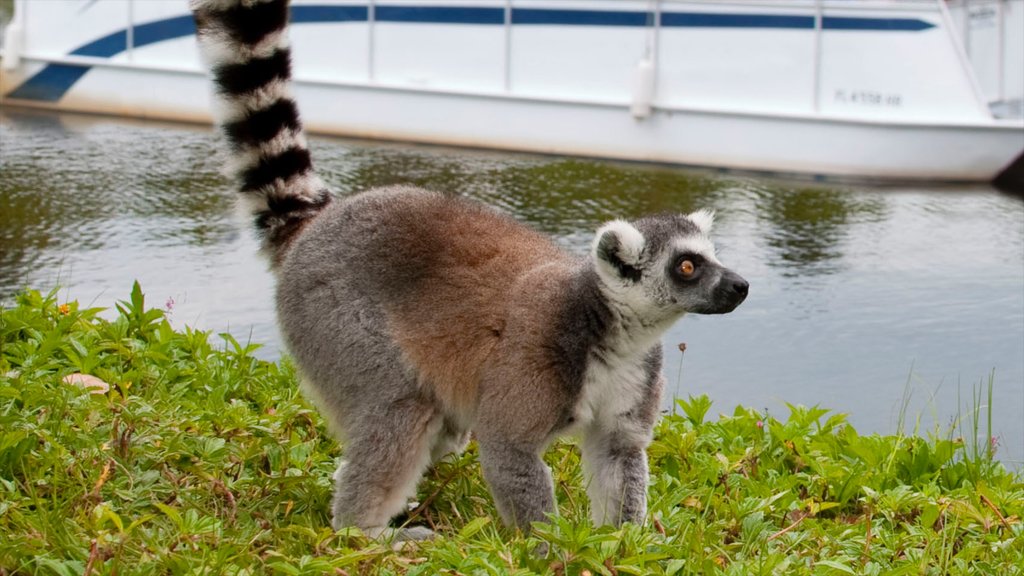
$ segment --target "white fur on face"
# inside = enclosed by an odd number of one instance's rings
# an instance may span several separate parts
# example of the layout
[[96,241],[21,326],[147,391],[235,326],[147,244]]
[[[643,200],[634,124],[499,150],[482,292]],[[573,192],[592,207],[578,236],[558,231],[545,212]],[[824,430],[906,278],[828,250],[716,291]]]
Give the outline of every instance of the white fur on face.
[[700,255],[706,260],[716,264],[721,265],[715,254],[715,247],[711,240],[705,236],[691,236],[689,237],[679,238],[673,241],[672,245],[676,253],[688,253]]

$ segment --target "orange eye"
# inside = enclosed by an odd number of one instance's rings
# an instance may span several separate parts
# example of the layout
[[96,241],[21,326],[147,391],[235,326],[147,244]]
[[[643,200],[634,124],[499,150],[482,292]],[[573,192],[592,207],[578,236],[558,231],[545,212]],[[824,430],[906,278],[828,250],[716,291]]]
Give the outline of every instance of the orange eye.
[[688,260],[684,260],[679,266],[679,271],[684,277],[688,277],[692,275],[695,271],[695,267],[692,261]]

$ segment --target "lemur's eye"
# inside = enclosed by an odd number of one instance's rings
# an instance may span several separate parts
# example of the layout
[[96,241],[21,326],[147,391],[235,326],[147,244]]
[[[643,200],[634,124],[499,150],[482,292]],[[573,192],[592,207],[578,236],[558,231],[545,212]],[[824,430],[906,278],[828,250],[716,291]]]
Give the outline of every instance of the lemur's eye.
[[695,271],[695,267],[694,263],[690,260],[683,260],[679,266],[679,270],[683,277],[688,277],[692,276]]

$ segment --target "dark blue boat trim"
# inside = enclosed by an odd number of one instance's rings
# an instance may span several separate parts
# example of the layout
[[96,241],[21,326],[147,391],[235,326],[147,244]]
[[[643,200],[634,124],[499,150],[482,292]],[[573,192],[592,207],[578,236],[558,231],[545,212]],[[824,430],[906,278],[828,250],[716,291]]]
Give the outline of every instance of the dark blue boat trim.
[[784,15],[746,14],[688,13],[663,13],[661,17],[661,24],[665,27],[672,27],[703,28],[707,27],[728,28],[762,28],[785,29],[812,29],[814,25],[814,16]]
[[368,20],[368,6],[341,6],[319,5],[304,5],[302,6],[292,6],[290,16],[291,22],[295,24],[314,23],[359,22],[364,22]]
[[[812,29],[816,26],[814,16],[792,15],[739,14],[687,13],[662,13],[661,22],[663,27],[724,28]],[[827,30],[894,31],[915,32],[929,29],[935,27],[930,23],[917,19],[895,18],[889,19],[824,16],[822,20],[822,29]]]
[[92,66],[86,66],[62,64],[49,64],[17,88],[6,95],[7,98],[51,102],[59,101],[70,88],[90,70]]
[[823,20],[823,29],[828,30],[888,31],[895,31],[914,32],[926,30],[935,27],[930,23],[919,19],[889,18],[884,19],[878,18],[832,17],[825,16]]
[[[70,88],[90,70],[92,66],[64,64],[50,64],[6,96],[10,98],[52,102],[59,101]],[[195,34],[195,25],[192,16],[181,16],[135,26],[133,30],[133,43],[138,47]],[[97,39],[74,50],[69,55],[110,58],[127,50],[127,30],[122,30]]]
[[502,8],[443,6],[391,6],[381,5],[375,7],[374,16],[376,21],[391,22],[457,24],[499,25],[504,24],[505,12]]
[[512,10],[511,21],[513,25],[542,25],[638,27],[653,25],[654,14],[649,12],[589,10],[545,9],[529,9],[519,8]]
[[[511,10],[511,24],[522,26],[560,25],[565,26],[639,27],[653,26],[655,14],[647,11],[626,11],[517,8]],[[384,22],[446,24],[501,25],[505,22],[505,9],[464,6],[412,6],[378,5],[374,7],[374,20]],[[661,25],[665,27],[711,28],[814,29],[813,16],[790,15],[666,12],[661,14]],[[50,64],[6,96],[10,98],[52,102],[59,101],[92,67],[88,65],[60,64]],[[822,29],[897,32],[914,32],[934,28],[933,24],[919,19],[901,18],[883,19],[827,16],[822,19]],[[291,8],[291,21],[295,24],[355,22],[366,22],[369,18],[369,6],[300,5]],[[139,47],[196,34],[192,16],[180,16],[138,25],[133,28],[133,45]],[[128,30],[120,30],[77,48],[69,55],[102,58],[112,58],[128,49]]]

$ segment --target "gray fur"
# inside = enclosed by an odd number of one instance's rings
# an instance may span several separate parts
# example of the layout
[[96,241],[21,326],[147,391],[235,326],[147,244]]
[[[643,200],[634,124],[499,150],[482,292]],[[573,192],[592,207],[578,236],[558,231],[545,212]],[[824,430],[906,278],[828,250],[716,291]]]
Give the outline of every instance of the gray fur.
[[[278,280],[277,309],[283,336],[300,369],[303,387],[344,445],[344,459],[336,473],[332,509],[334,527],[357,526],[372,535],[422,539],[425,529],[388,529],[389,520],[402,511],[424,470],[446,454],[463,450],[472,430],[479,443],[482,470],[504,522],[524,530],[556,511],[551,474],[541,457],[553,439],[564,434],[579,434],[594,519],[599,523],[643,522],[646,512],[647,448],[657,416],[663,385],[660,335],[686,312],[721,313],[733,310],[746,297],[747,283],[721,265],[707,236],[713,217],[710,213],[660,215],[629,223],[615,220],[600,229],[586,257],[570,256],[540,234],[479,203],[409,187],[382,188],[335,201],[308,201],[313,166],[302,163],[300,177],[281,178],[262,191],[273,214],[269,241]],[[283,50],[282,0],[192,0],[213,59],[229,57],[258,68],[262,36],[247,29],[246,11],[258,6],[277,55]],[[244,113],[234,115],[230,135],[276,154],[278,149],[251,134],[269,134],[262,101],[245,94],[222,94],[231,110],[253,109],[251,128]],[[281,123],[292,150],[306,150],[297,119],[289,112]],[[276,74],[270,104],[290,111],[281,74]],[[697,271],[690,277],[679,276],[679,259],[691,260]],[[232,77],[220,83],[244,87],[246,80]]]

